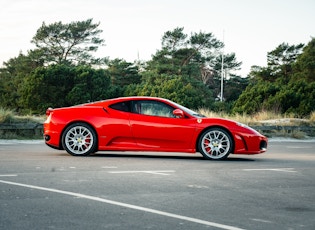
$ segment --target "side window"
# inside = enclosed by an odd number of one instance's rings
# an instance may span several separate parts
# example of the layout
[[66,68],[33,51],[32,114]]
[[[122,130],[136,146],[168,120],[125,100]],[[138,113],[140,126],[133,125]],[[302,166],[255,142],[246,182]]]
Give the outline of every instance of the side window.
[[174,108],[168,105],[161,102],[146,100],[148,101],[134,101],[133,106],[133,112],[145,115],[155,116],[166,117],[170,117],[174,118],[173,112]]
[[128,102],[120,102],[109,106],[110,108],[121,111],[125,112],[129,112],[131,111],[130,107],[130,103]]

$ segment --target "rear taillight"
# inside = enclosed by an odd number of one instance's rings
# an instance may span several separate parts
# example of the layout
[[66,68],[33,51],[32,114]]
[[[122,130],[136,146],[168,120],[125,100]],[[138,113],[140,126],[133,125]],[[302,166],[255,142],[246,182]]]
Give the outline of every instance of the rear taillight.
[[54,108],[48,108],[46,111],[46,115],[47,117],[52,113],[53,109]]

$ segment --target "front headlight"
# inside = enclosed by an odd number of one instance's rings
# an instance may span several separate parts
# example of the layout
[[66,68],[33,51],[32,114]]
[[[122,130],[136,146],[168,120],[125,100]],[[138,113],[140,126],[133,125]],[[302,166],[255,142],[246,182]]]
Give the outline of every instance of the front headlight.
[[242,123],[238,122],[236,122],[237,125],[247,130],[247,131],[257,135],[261,135],[258,131],[251,127]]
[[237,125],[245,128],[249,128],[250,127],[242,123],[238,122],[236,122]]

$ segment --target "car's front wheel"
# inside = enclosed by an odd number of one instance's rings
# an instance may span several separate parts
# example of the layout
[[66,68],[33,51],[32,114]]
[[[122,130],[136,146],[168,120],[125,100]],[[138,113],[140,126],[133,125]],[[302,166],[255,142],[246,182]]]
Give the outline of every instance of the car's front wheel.
[[233,149],[233,142],[231,136],[228,132],[221,128],[215,127],[213,127],[203,132],[199,139],[198,144],[198,148],[200,152],[206,159],[221,160],[226,159],[230,153]]
[[97,145],[97,137],[95,132],[93,128],[87,124],[83,123],[74,123],[66,128],[62,136],[62,144],[64,149],[70,154],[76,156],[84,155],[85,156],[90,154],[91,153],[95,152]]

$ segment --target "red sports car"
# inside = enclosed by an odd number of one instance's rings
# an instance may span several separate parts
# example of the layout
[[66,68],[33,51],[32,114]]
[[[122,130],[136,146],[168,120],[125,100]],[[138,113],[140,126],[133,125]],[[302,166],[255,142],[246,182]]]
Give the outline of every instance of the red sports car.
[[64,149],[70,154],[76,156],[87,155],[100,151],[148,151],[200,153],[207,159],[213,159],[217,160],[227,158],[230,153],[239,154],[257,154],[265,152],[267,148],[267,138],[248,126],[242,124],[231,120],[216,118],[208,118],[174,102],[166,99],[151,97],[124,97],[68,107],[53,109],[49,108],[46,112],[47,118],[44,124],[44,133],[45,143],[49,146],[58,149]]

